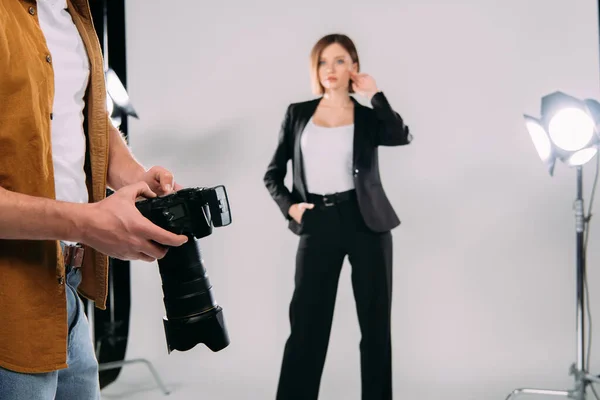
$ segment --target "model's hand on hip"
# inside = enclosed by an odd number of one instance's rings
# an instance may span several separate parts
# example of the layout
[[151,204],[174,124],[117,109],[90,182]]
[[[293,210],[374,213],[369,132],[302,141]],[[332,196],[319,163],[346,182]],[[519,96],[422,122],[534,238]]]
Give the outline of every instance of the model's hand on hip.
[[106,255],[123,260],[142,260],[150,262],[163,258],[168,250],[165,246],[179,246],[187,242],[187,237],[183,235],[177,235],[163,229],[152,223],[139,212],[135,206],[135,200],[139,197],[153,198],[157,196],[144,181],[122,188],[100,202],[90,204],[84,215],[81,227],[81,243],[88,245]]
[[365,97],[370,100],[379,90],[375,81],[374,78],[367,74],[351,72],[350,76],[353,83],[352,84],[353,90],[360,95]]
[[291,217],[298,223],[300,223],[302,218],[302,216],[307,209],[311,209],[314,208],[314,204],[310,203],[306,203],[302,202],[302,203],[293,204],[290,208],[288,212]]

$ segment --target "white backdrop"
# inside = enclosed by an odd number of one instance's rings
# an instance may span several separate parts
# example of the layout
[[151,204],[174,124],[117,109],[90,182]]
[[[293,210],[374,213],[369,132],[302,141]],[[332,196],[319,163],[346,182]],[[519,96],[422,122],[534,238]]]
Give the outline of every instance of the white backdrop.
[[[295,2],[230,0],[225,2],[136,0],[127,2],[128,90],[141,119],[130,122],[131,146],[145,165],[162,165],[171,169],[184,186],[227,185],[234,222],[200,243],[218,301],[222,306],[233,343],[218,354],[200,346],[188,352],[167,355],[161,318],[165,312],[156,264],[133,263],[132,327],[128,358],[148,357],[175,391],[172,398],[223,399],[274,399],[284,342],[289,332],[288,305],[292,295],[296,239],[263,186],[262,177],[275,146],[286,105],[310,98],[308,55],[312,44],[325,33],[344,32],[355,40],[365,73],[372,74],[416,137],[409,147],[380,149],[383,184],[403,223],[394,233],[394,281],[393,326],[395,399],[503,399],[513,388],[524,385],[570,388],[569,366],[575,359],[575,293],[573,200],[575,193],[575,172],[558,164],[554,179],[546,174],[523,125],[522,113],[538,115],[540,97],[558,89],[579,97],[600,97],[597,11],[595,1],[504,0],[436,0],[372,1],[340,0]],[[350,266],[346,263],[342,274],[329,352],[322,382],[321,399],[360,399],[359,331],[350,283]],[[118,383],[105,391],[105,398],[136,398],[159,394],[148,374],[140,367],[126,367]],[[596,216],[592,223],[589,275],[593,306],[600,297],[598,238],[600,226]],[[592,365],[600,369],[600,330],[596,330]],[[586,201],[590,192],[593,167],[586,167]],[[593,307],[594,317],[600,325],[600,306]]]

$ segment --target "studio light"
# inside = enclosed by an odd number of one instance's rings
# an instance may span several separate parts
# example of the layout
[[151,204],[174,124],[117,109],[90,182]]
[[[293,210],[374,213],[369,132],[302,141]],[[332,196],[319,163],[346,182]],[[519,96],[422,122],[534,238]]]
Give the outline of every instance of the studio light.
[[105,72],[107,96],[107,108],[114,126],[118,128],[120,126],[123,115],[128,115],[139,119],[139,118],[131,102],[128,94],[124,86],[116,73],[113,69],[107,67]]
[[106,95],[107,109],[113,124],[116,128],[120,127],[124,116],[131,116],[140,119],[133,107],[126,89],[115,71],[109,67],[108,23],[107,0],[103,0],[103,56],[106,87],[107,97]]
[[526,127],[538,154],[552,177],[556,161],[561,161],[569,166],[580,166],[587,163],[597,154],[600,141],[597,127],[600,120],[600,103],[593,99],[580,100],[561,92],[555,92],[542,98],[541,105],[541,118],[538,119],[528,115],[524,115]]
[[580,100],[559,91],[541,98],[541,119],[524,114],[525,124],[539,157],[552,177],[556,160],[576,169],[576,196],[573,207],[575,222],[576,240],[575,244],[576,256],[575,271],[576,279],[576,361],[571,367],[570,372],[574,377],[574,387],[570,390],[561,390],[526,388],[516,389],[508,396],[508,400],[520,395],[542,395],[562,397],[577,400],[587,400],[587,388],[591,388],[596,396],[593,384],[600,383],[600,376],[592,374],[588,371],[591,348],[586,346],[585,328],[587,315],[591,328],[591,314],[588,303],[586,264],[586,255],[593,198],[596,187],[600,165],[600,159],[596,159],[596,171],[589,208],[586,216],[584,212],[582,167],[597,155],[600,142],[598,127],[600,120],[600,103],[592,99]]

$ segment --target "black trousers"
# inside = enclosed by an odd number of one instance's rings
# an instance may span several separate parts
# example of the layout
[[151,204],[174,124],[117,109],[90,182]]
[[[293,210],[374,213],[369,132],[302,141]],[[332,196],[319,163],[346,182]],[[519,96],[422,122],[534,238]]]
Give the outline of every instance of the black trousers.
[[376,233],[369,230],[362,220],[355,197],[349,200],[332,206],[318,206],[303,213],[302,222],[305,233],[300,236],[296,259],[295,289],[290,306],[291,333],[285,346],[277,393],[277,400],[317,400],[328,346],[340,273],[344,258],[348,255],[352,270],[351,277],[361,334],[360,345],[362,400],[392,400],[392,355],[391,332],[392,270],[392,232]]

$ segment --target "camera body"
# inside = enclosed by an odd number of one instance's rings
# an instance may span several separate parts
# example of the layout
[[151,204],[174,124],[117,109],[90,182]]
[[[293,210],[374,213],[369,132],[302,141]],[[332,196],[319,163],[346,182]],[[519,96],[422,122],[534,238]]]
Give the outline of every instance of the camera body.
[[225,187],[221,185],[210,188],[185,188],[166,196],[148,199],[135,203],[138,210],[155,224],[166,230],[178,234],[193,236],[198,239],[208,236],[213,233],[213,227],[221,227],[229,225],[232,221],[227,194]]
[[186,188],[166,196],[143,200],[136,203],[137,210],[152,222],[164,229],[174,233],[188,236],[188,242],[178,247],[171,247],[163,259],[158,260],[159,270],[161,277],[166,315],[163,319],[168,351],[176,350],[183,351],[189,350],[199,343],[203,343],[214,352],[229,346],[229,337],[225,324],[222,309],[217,303],[204,265],[199,246],[196,240],[211,235],[214,227],[228,226],[232,221],[226,189],[222,185],[209,188]]

